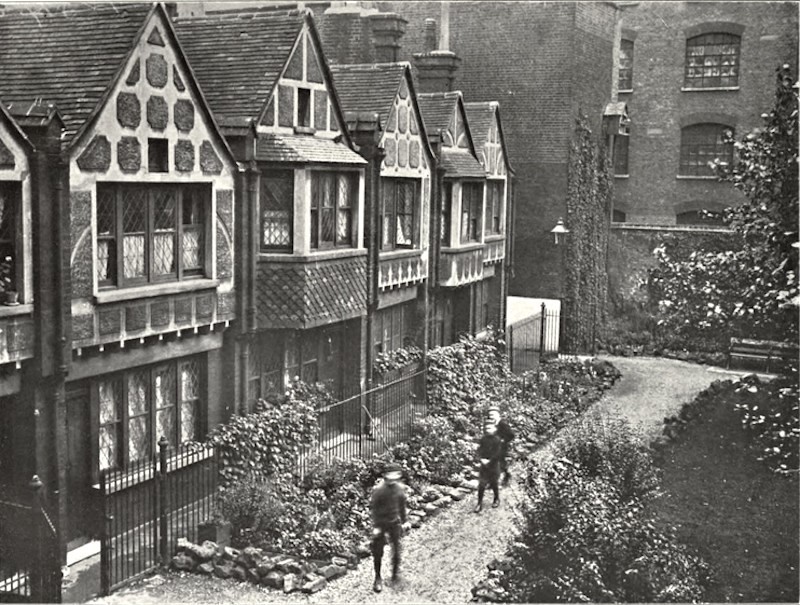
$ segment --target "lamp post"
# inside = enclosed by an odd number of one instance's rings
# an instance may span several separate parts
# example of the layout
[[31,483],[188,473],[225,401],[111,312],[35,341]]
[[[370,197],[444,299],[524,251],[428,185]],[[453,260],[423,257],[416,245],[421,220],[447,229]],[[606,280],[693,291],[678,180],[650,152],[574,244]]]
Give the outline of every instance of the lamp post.
[[554,235],[554,242],[557,246],[562,240],[565,240],[565,236],[570,232],[565,226],[562,218],[560,216],[555,226],[550,232]]

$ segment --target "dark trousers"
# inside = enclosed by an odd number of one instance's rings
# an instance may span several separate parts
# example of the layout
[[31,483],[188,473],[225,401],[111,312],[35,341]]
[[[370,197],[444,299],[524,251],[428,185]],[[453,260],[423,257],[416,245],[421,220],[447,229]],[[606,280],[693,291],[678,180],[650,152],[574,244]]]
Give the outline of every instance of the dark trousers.
[[504,481],[508,482],[510,475],[509,476],[507,452],[503,452],[501,456],[499,464],[500,468],[500,472],[502,473]]
[[482,466],[479,472],[478,499],[478,505],[482,505],[485,491],[487,485],[491,487],[495,501],[499,501],[499,477],[500,465],[496,463],[493,463],[484,467]]
[[400,523],[395,523],[376,528],[380,530],[380,533],[373,536],[371,544],[374,564],[375,576],[380,578],[381,572],[381,567],[384,549],[388,538],[392,548],[392,569],[393,577],[396,577],[399,571],[401,549],[400,542],[402,528]]

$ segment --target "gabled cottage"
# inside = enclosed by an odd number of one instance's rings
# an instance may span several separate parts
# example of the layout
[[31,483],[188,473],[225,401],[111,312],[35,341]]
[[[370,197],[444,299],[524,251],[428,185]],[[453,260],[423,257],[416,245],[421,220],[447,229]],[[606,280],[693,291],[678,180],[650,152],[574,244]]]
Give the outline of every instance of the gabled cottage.
[[379,354],[414,345],[423,349],[426,345],[427,289],[430,258],[430,225],[433,194],[434,158],[421,116],[409,63],[383,63],[356,65],[335,65],[331,67],[349,130],[364,157],[370,160],[367,175],[369,196],[366,217],[370,258],[368,282],[369,315],[368,330],[369,334],[368,369]]
[[430,341],[435,345],[451,344],[462,333],[478,333],[486,327],[489,317],[489,299],[484,278],[485,239],[484,232],[484,195],[485,171],[477,156],[461,93],[453,92],[418,94],[419,103],[428,134],[438,155],[440,167],[443,171],[440,212],[437,222],[439,229],[439,253],[436,259],[436,289],[434,297],[434,331]]
[[484,212],[483,228],[484,244],[484,278],[489,302],[488,323],[499,328],[505,327],[506,303],[510,265],[506,260],[511,257],[510,247],[513,237],[511,216],[512,200],[512,170],[508,157],[500,116],[500,108],[498,102],[465,102],[466,112],[478,154],[485,171]]
[[50,307],[64,311],[60,320],[71,327],[71,354],[61,360],[54,394],[35,394],[28,404],[40,409],[55,405],[49,426],[35,427],[36,470],[49,487],[60,489],[59,527],[70,551],[98,535],[103,516],[96,514],[101,473],[124,470],[157,454],[157,441],[164,436],[171,446],[200,437],[228,414],[221,396],[222,334],[234,315],[234,181],[238,167],[205,102],[162,5],[68,5],[6,12],[0,19],[0,97],[13,112],[42,103],[54,106],[64,120],[59,152],[63,170],[54,161],[55,205],[64,216],[54,242],[67,248],[69,268],[58,287],[67,300],[49,300]]
[[241,319],[236,339],[236,393],[233,398],[247,409],[260,397],[281,392],[296,375],[308,382],[323,382],[338,396],[360,391],[365,378],[362,350],[366,345],[366,249],[364,243],[364,159],[354,151],[313,20],[308,12],[251,11],[177,20],[176,27],[211,106],[238,160],[248,167],[241,182],[241,249],[236,253],[243,270],[237,286]]

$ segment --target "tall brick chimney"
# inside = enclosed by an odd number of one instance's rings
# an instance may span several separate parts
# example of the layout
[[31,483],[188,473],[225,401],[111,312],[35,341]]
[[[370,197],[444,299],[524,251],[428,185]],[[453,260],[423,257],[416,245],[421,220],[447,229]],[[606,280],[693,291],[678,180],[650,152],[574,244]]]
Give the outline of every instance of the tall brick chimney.
[[400,45],[400,39],[404,34],[406,30],[407,21],[399,15],[395,13],[376,13],[368,16],[367,18],[371,27],[375,61],[378,62],[395,62],[398,60]]
[[413,54],[413,58],[417,73],[419,84],[418,92],[448,92],[452,90],[455,78],[455,74],[462,60],[449,49],[449,2],[441,2],[441,17],[438,41],[436,45],[436,22],[430,18],[425,20],[425,52]]

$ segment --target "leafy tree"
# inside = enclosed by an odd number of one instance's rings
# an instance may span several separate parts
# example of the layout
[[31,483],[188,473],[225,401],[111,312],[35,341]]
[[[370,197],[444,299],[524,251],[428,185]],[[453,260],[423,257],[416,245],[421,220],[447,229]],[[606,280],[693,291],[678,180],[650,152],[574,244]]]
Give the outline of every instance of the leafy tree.
[[661,324],[668,330],[704,336],[715,336],[721,344],[731,336],[766,338],[797,342],[798,330],[798,94],[789,65],[778,68],[775,103],[771,111],[762,115],[764,127],[733,143],[738,157],[731,167],[715,161],[719,176],[745,195],[744,202],[725,211],[725,221],[740,238],[741,249],[716,252],[697,251],[682,259],[674,258],[663,246],[656,250],[658,265],[650,274],[651,293],[659,301]]

